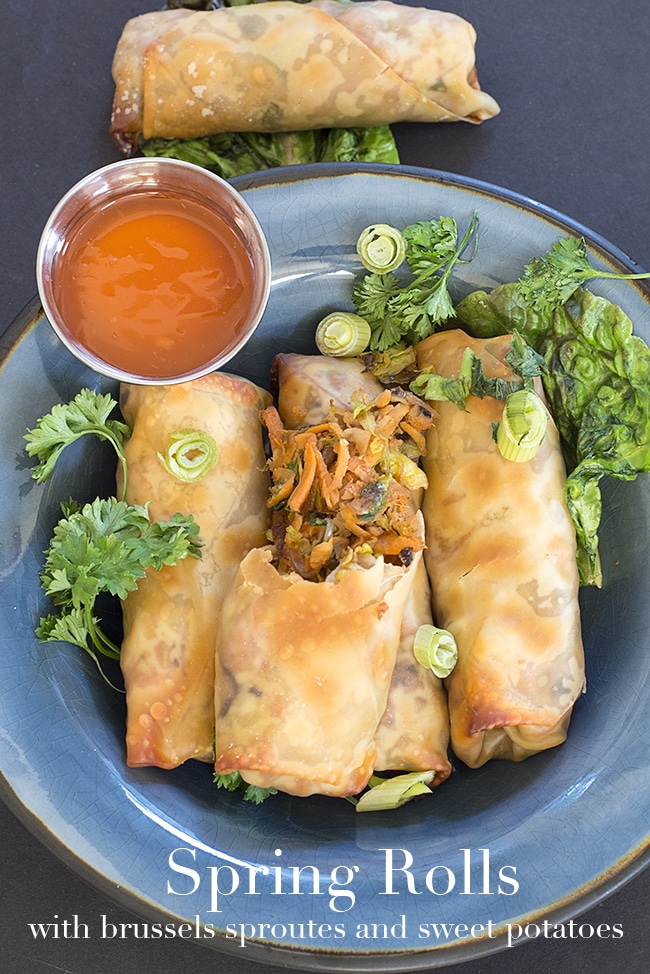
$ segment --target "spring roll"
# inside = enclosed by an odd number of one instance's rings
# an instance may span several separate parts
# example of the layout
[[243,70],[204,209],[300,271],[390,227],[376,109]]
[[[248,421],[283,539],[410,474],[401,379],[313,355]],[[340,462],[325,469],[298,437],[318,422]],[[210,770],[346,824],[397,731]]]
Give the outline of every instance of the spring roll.
[[271,787],[302,797],[316,793],[340,797],[359,793],[365,787],[376,763],[375,732],[384,711],[398,647],[402,614],[412,571],[422,555],[419,551],[410,570],[387,565],[382,557],[361,559],[350,569],[319,582],[305,580],[296,573],[282,574],[272,563],[272,551],[268,548],[252,550],[242,563],[233,589],[225,600],[219,643],[217,678],[216,772],[224,775],[237,770],[246,782],[265,788]]
[[[126,444],[128,472],[127,501],[134,504],[149,503],[152,520],[169,519],[175,512],[194,515],[203,545],[201,559],[186,558],[175,566],[149,572],[123,603],[124,633],[121,655],[127,702],[127,764],[173,768],[192,758],[204,761],[213,760],[214,708],[214,656],[217,626],[224,594],[234,578],[240,562],[249,550],[266,542],[268,483],[258,410],[270,402],[270,395],[244,379],[216,373],[203,378],[170,386],[122,385],[120,408],[133,433]],[[215,465],[201,478],[187,484],[166,471],[157,454],[166,455],[170,434],[180,430],[201,430],[214,438],[218,452]]]
[[363,790],[376,764],[376,730],[385,710],[399,646],[404,607],[424,546],[422,514],[409,508],[410,489],[404,482],[404,465],[398,460],[408,439],[408,423],[430,421],[430,414],[414,396],[395,395],[385,389],[377,400],[365,399],[362,411],[331,411],[324,422],[294,430],[286,428],[274,407],[262,412],[273,452],[269,464],[272,482],[268,503],[272,510],[271,545],[251,552],[242,562],[235,584],[225,599],[217,643],[215,767],[218,774],[237,772],[249,783],[302,796],[317,793],[344,797]]
[[[408,771],[435,770],[436,774],[431,786],[436,787],[449,776],[451,769],[447,754],[449,739],[449,722],[446,695],[441,681],[434,673],[417,662],[413,653],[413,642],[419,625],[432,623],[430,586],[424,563],[420,560],[411,575],[400,628],[400,639],[385,711],[375,733],[375,771]],[[383,387],[371,373],[366,371],[358,358],[333,358],[321,355],[307,356],[290,353],[277,355],[274,360],[275,382],[278,388],[278,409],[283,422],[291,428],[314,424],[326,418],[332,405],[347,409],[353,397],[362,391],[372,400],[381,394]],[[414,506],[420,507],[421,490],[413,494]]]
[[173,11],[145,14],[128,21],[115,51],[113,70],[115,88],[110,135],[127,156],[137,149],[138,137],[191,138],[236,131],[276,132],[337,127],[382,125],[398,121],[430,122],[464,120],[477,123],[498,113],[498,104],[479,88],[475,64],[475,28],[454,14],[400,5],[383,0],[351,4],[319,0],[307,4],[277,1],[224,8],[205,12]]
[[[490,397],[469,397],[465,411],[448,402],[436,403],[437,420],[428,433],[424,466],[430,482],[424,500],[427,545],[425,560],[432,586],[434,615],[438,625],[452,632],[458,645],[459,661],[447,681],[453,751],[471,768],[495,758],[517,761],[564,742],[574,703],[584,687],[584,663],[579,610],[575,531],[564,499],[565,471],[557,430],[551,418],[539,452],[525,463],[503,459],[493,438],[493,425],[499,422],[504,404]],[[480,357],[487,377],[516,378],[504,362],[512,336],[476,341],[457,329],[430,337],[417,346],[418,364],[444,376],[457,376],[464,350],[469,347]]]

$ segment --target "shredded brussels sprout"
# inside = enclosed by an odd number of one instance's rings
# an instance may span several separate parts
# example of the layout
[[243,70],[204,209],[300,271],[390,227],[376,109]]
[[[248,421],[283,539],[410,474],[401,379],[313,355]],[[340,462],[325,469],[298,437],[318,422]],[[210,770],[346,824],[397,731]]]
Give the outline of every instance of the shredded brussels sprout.
[[419,626],[414,638],[413,651],[418,662],[426,668],[430,668],[436,676],[443,679],[449,676],[456,664],[458,657],[458,651],[456,642],[452,634],[448,631],[429,624]]
[[375,224],[364,229],[357,240],[357,252],[365,268],[371,272],[384,274],[394,272],[404,262],[407,247],[406,240],[399,230],[389,225],[383,224]]
[[322,319],[317,327],[315,335],[316,345],[322,354],[335,357],[352,357],[358,355],[366,349],[370,340],[371,330],[367,321],[357,314],[346,312],[333,312]]
[[166,471],[179,480],[188,483],[198,480],[207,474],[216,463],[218,456],[218,450],[215,440],[208,434],[203,431],[195,429],[181,429],[169,434],[169,444],[165,455],[157,453],[158,458]]
[[537,452],[544,438],[547,426],[548,414],[543,402],[536,393],[528,389],[521,389],[506,398],[501,421],[498,426],[496,437],[497,446],[504,458],[517,462],[529,461]]

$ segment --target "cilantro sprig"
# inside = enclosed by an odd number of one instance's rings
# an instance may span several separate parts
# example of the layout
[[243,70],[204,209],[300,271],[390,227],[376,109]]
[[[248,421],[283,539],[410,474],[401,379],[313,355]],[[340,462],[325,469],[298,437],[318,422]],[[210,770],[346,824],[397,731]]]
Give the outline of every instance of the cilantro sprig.
[[453,267],[459,262],[466,262],[462,256],[478,229],[478,216],[475,212],[460,242],[456,221],[449,217],[415,223],[404,229],[401,234],[407,242],[406,261],[413,277],[406,284],[393,272],[385,274],[371,273],[365,275],[353,288],[353,301],[358,312],[371,326],[370,348],[374,351],[383,351],[403,339],[413,343],[425,338],[432,333],[439,324],[454,316],[454,307],[449,291],[449,282]]
[[548,253],[541,258],[535,257],[526,265],[523,276],[518,283],[520,297],[534,309],[541,313],[551,312],[564,306],[584,282],[598,278],[626,279],[630,280],[650,277],[650,273],[645,272],[635,273],[608,272],[598,269],[591,264],[588,257],[586,243],[583,237],[568,237],[557,240]]

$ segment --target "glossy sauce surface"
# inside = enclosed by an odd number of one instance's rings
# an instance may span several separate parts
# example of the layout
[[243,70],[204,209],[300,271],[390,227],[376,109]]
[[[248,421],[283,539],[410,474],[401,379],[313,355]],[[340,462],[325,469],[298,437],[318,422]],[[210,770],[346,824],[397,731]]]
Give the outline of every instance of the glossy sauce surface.
[[125,197],[94,214],[75,231],[62,254],[57,299],[70,330],[80,342],[104,362],[144,377],[159,378],[178,376],[209,362],[233,341],[245,325],[253,281],[253,269],[244,245],[224,219],[198,202],[142,194]]

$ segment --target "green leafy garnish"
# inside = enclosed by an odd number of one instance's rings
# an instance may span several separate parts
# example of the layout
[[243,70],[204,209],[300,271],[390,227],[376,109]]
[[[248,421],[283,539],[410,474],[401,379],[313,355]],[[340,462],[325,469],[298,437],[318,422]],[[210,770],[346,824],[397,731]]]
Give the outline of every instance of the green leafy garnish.
[[586,243],[583,237],[569,237],[558,240],[544,257],[532,259],[526,267],[524,274],[519,283],[519,290],[521,298],[541,313],[560,309],[575,293],[585,281],[597,278],[630,279],[650,278],[650,273],[629,273],[609,272],[597,269],[590,263],[587,253]]
[[398,315],[393,312],[391,302],[401,291],[401,282],[395,274],[391,272],[386,274],[368,273],[353,287],[353,302],[360,316],[368,322],[371,328],[370,349],[384,351],[399,341],[408,332]]
[[109,395],[102,395],[84,387],[68,404],[55,404],[50,413],[38,419],[36,427],[25,434],[26,450],[30,456],[36,456],[39,462],[32,470],[32,477],[40,484],[51,478],[56,463],[64,449],[85,434],[93,434],[112,444],[122,465],[125,494],[126,490],[126,463],[122,443],[130,434],[130,428],[119,420],[109,418],[118,403]]
[[465,410],[467,398],[471,395],[481,398],[490,397],[499,400],[506,400],[514,393],[524,388],[530,388],[535,378],[541,375],[545,368],[544,360],[523,341],[520,334],[515,331],[510,349],[505,358],[506,362],[518,378],[513,380],[486,376],[480,359],[469,346],[464,350],[458,375],[453,377],[448,377],[434,373],[431,368],[426,368],[411,382],[409,387],[415,394],[428,401],[448,401]]
[[220,134],[191,139],[168,139],[156,138],[140,141],[140,148],[144,155],[173,158],[193,163],[209,170],[226,179],[270,168],[321,162],[367,162],[393,164],[400,162],[392,132],[388,126],[377,127],[268,133],[243,132]]
[[369,322],[372,332],[370,348],[380,352],[403,339],[413,343],[428,337],[438,325],[454,316],[454,307],[449,291],[449,280],[454,265],[462,259],[462,255],[478,228],[478,215],[474,213],[471,222],[459,244],[457,222],[451,217],[443,217],[438,220],[422,221],[405,228],[402,233],[407,245],[406,260],[413,279],[405,284],[393,273],[371,273],[364,276],[353,288],[353,301],[359,314]]
[[535,299],[531,290],[531,275],[520,281],[499,286],[489,293],[476,290],[456,305],[458,322],[472,334],[484,337],[518,331],[546,362],[542,379],[550,409],[560,433],[567,470],[566,500],[576,527],[581,584],[602,585],[602,573],[598,548],[598,534],[602,511],[600,480],[604,475],[630,481],[640,473],[650,471],[650,349],[639,336],[634,336],[632,323],[620,307],[580,286],[572,289],[571,296],[556,308],[556,293],[551,299],[542,278],[540,284],[542,299]]
[[97,657],[98,653],[115,659],[119,657],[119,649],[103,631],[95,614],[95,602],[102,592],[124,599],[150,568],[158,570],[164,565],[173,565],[187,556],[199,558],[201,543],[198,536],[198,526],[192,517],[176,514],[167,522],[151,522],[147,506],[129,505],[115,498],[98,499],[81,507],[74,500],[62,505],[63,517],[56,525],[41,576],[42,587],[60,611],[41,619],[36,634],[40,641],[68,641],[87,651],[96,662],[105,678]]
[[233,791],[243,790],[242,799],[256,804],[260,804],[269,796],[277,794],[277,789],[272,787],[264,788],[246,783],[239,772],[235,771],[228,774],[220,774],[216,773],[213,780],[218,788],[223,788],[229,791]]

